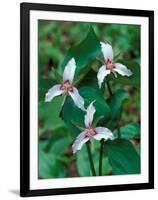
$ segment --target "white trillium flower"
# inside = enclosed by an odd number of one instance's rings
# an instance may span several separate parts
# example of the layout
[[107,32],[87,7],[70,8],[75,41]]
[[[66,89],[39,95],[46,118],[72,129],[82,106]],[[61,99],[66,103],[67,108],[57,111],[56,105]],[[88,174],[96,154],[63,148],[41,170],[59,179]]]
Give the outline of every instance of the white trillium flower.
[[132,75],[132,73],[130,69],[129,69],[124,65],[120,63],[114,63],[113,60],[113,50],[111,45],[110,44],[106,44],[102,42],[100,42],[101,46],[101,48],[105,61],[105,65],[102,66],[99,70],[97,76],[98,80],[98,84],[101,89],[101,85],[104,80],[105,77],[112,72],[112,74],[113,72],[116,78],[117,76],[116,72],[123,76],[128,76],[128,77]]
[[93,139],[99,140],[103,139],[108,140],[108,139],[113,140],[114,138],[113,133],[107,128],[103,127],[99,127],[93,128],[92,125],[94,115],[96,111],[94,106],[93,105],[94,102],[92,102],[88,107],[86,111],[86,112],[84,120],[85,126],[86,127],[78,136],[72,146],[73,152],[74,153],[76,153],[76,151],[80,150],[85,143],[91,139],[89,138],[95,138]]
[[45,99],[46,102],[50,102],[55,96],[58,96],[62,94],[69,94],[73,100],[76,106],[83,110],[85,110],[84,105],[84,100],[80,95],[77,89],[77,88],[72,85],[75,73],[76,67],[76,63],[74,58],[73,58],[69,60],[69,61],[65,67],[63,75],[63,82],[64,83],[55,85],[51,88],[50,88],[46,94]]

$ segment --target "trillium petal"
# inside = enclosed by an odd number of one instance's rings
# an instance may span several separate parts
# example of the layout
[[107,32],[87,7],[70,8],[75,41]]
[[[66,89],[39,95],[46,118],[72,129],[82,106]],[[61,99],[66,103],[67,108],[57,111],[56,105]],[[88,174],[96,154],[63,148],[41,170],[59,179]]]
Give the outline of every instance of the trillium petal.
[[63,79],[64,81],[69,80],[71,84],[73,81],[73,80],[76,68],[76,63],[74,58],[72,58],[72,60],[71,58],[65,67],[63,75]]
[[68,92],[70,93],[69,94],[72,98],[77,107],[85,111],[84,104],[84,100],[80,95],[77,89],[78,88],[73,87],[73,90]]
[[89,139],[90,138],[85,136],[87,131],[86,129],[85,131],[81,132],[76,139],[72,146],[73,152],[74,153],[76,153],[76,151],[80,150],[85,143],[89,140]]
[[112,61],[113,59],[113,50],[111,45],[110,44],[106,44],[102,42],[100,42],[101,46],[101,48],[105,61],[109,60]]
[[133,74],[130,69],[129,69],[124,65],[119,63],[115,63],[115,68],[113,70],[119,73],[120,75],[125,76],[131,76]]
[[113,140],[114,138],[114,136],[112,132],[107,128],[101,127],[97,127],[96,129],[95,127],[96,135],[93,136],[94,139],[99,140],[103,139],[108,140],[108,139]]
[[85,116],[84,123],[85,121],[85,125],[88,129],[90,127],[93,121],[93,118],[94,114],[96,111],[95,107],[93,106],[94,100],[88,107],[86,112],[87,112]]
[[111,71],[110,70],[106,70],[106,66],[104,64],[99,70],[97,75],[99,88],[101,88],[102,82],[103,82],[105,77],[109,74],[110,74]]
[[46,102],[50,102],[55,96],[58,96],[64,93],[64,91],[60,89],[61,85],[60,84],[56,84],[58,85],[55,85],[51,88],[50,88],[46,94],[45,99]]

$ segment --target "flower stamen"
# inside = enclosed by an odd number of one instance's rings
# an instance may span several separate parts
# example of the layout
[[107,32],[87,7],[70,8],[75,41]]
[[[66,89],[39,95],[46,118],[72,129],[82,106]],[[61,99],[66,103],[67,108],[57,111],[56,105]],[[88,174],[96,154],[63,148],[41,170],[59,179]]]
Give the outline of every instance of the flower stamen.
[[113,63],[112,62],[110,59],[107,59],[106,64],[106,70],[111,70],[112,72],[115,67],[115,64]]
[[92,137],[97,134],[95,130],[93,128],[89,128],[86,133],[85,136],[86,137]]
[[66,94],[68,91],[73,92],[73,87],[69,80],[68,80],[64,81],[65,82],[61,85],[60,89],[65,91]]

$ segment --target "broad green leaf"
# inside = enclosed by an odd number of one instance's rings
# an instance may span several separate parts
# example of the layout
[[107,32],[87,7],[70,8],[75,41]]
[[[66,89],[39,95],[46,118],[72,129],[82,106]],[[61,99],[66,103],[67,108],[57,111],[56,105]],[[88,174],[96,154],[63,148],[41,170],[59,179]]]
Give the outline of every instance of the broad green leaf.
[[62,177],[62,178],[66,176],[66,170],[63,165],[59,162],[57,160],[55,155],[44,152],[40,147],[39,149],[39,177],[42,178],[46,179],[49,178],[57,178]]
[[81,150],[77,152],[77,161],[76,159],[77,170],[80,176],[89,176],[91,175],[90,166],[89,162],[88,155],[85,144],[84,146]]
[[[102,175],[109,175],[109,174],[112,170],[111,165],[110,165],[107,157],[104,157],[102,161]],[[95,168],[98,175],[99,167],[99,156],[97,156],[97,160],[95,161],[94,159],[95,163]],[[97,154],[99,155],[100,152],[98,150]]]
[[46,93],[48,90],[49,89],[55,85],[56,84],[58,84],[57,81],[48,79],[39,79],[38,84],[39,91],[38,92],[38,97],[39,99],[37,100],[44,102]]
[[107,125],[111,130],[113,130],[117,127],[119,120],[121,116],[123,102],[127,99],[129,98],[129,94],[123,90],[118,90],[117,92],[110,97],[107,101],[107,104],[108,102],[110,108],[111,108],[112,115],[112,119],[111,120]]
[[[91,148],[93,155],[94,166],[96,171],[96,174],[99,175],[99,164],[100,148],[100,141],[93,139],[91,139]],[[109,165],[109,161],[106,155],[104,153],[102,163],[102,175],[107,175],[111,173],[112,169],[110,163]]]
[[111,173],[112,169],[112,168],[107,157],[104,157],[102,163],[102,175],[109,175]]
[[99,90],[98,84],[97,73],[98,72],[96,72],[92,69],[90,70],[89,71],[82,80],[79,85],[79,87],[83,87],[86,86],[95,88]]
[[64,82],[63,81],[63,78],[58,72],[56,69],[52,68],[52,74],[51,72],[52,77],[60,83]]
[[[59,141],[64,138],[69,138],[67,139],[72,141],[72,138],[71,140],[70,135],[67,128],[64,126],[60,126],[60,127],[54,130],[50,130],[49,128],[49,130],[45,128],[39,128],[39,136],[40,138],[39,145],[43,144],[43,148],[46,152],[50,152],[52,148],[53,145],[56,144],[57,141]],[[44,134],[45,133],[47,134]]]
[[39,150],[39,177],[42,178],[51,178],[53,177],[53,173],[52,172],[55,165],[55,158],[53,159],[54,158],[50,158],[50,156],[42,151],[43,150]]
[[51,150],[50,150],[53,154],[57,155],[64,154],[70,145],[72,141],[71,140],[68,136],[64,136],[66,137],[57,140],[52,146]]
[[[84,98],[85,102],[85,106],[87,109],[87,107],[92,101],[96,101],[94,103],[95,109],[96,107],[96,112],[94,116],[94,120],[99,117],[102,116],[103,116],[103,118],[100,123],[105,123],[109,121],[111,117],[111,112],[109,107],[100,91],[93,88],[88,87],[84,87],[79,90],[80,95]],[[85,127],[84,121],[84,117],[85,113],[81,109],[77,108],[73,101],[69,96],[68,98],[67,98],[62,110],[62,115],[63,119],[74,137],[78,135],[81,131],[77,128],[76,128],[74,124],[75,124],[81,127]]]
[[69,50],[63,62],[61,67],[63,72],[65,67],[65,66],[69,60],[73,57],[75,58],[77,66],[76,73],[77,76],[81,71],[83,69],[87,67],[91,68],[90,67],[90,65],[89,65],[92,61],[96,59],[96,57],[100,55],[101,53],[100,42],[97,37],[92,27],[90,26],[88,33],[85,39],[84,39],[78,44],[69,49]]
[[40,133],[40,135],[46,132],[47,131],[53,130],[54,131],[59,128],[62,127],[64,127],[64,123],[60,117],[59,116],[59,115],[61,108],[62,97],[60,95],[59,97],[55,97],[51,102],[40,102],[39,105],[39,111],[38,109],[39,117],[39,121],[42,120],[41,123],[39,135]]
[[[86,149],[86,145],[85,144],[81,150],[77,152],[77,169],[81,177],[82,176],[90,176],[91,174],[91,170],[89,162],[88,154]],[[91,140],[91,149],[92,155],[94,166],[96,173],[96,175],[98,175],[99,169],[99,156],[100,152],[98,151],[101,149],[97,149],[95,144],[97,143],[97,145],[100,144],[99,141]],[[107,157],[103,157],[102,164],[102,175],[108,175],[111,171],[112,169],[110,165]],[[100,145],[99,146],[100,148]]]
[[112,141],[107,141],[105,144],[105,152],[107,153],[110,164],[112,166],[112,170],[113,174],[119,175],[126,174],[139,174],[140,172],[140,158],[134,147],[130,141],[123,139],[116,139]]
[[75,82],[74,80],[74,85],[77,85],[77,87],[81,87],[86,86],[94,87],[98,89],[99,89],[97,76],[97,72],[102,64],[102,62],[101,64],[99,60],[98,62],[98,56],[97,59],[92,62],[91,64],[91,68],[82,69],[80,75],[76,77]]
[[[77,121],[78,123],[77,125],[83,126],[83,124],[84,112],[80,110],[80,109],[76,107],[72,99],[68,96],[66,99],[66,100],[62,109],[62,116],[61,116],[65,123],[68,129],[69,129],[72,136],[74,138],[80,133],[79,129],[73,124]],[[79,119],[78,120],[76,119],[75,118],[75,117]]]
[[[122,127],[120,127],[120,130],[121,138],[127,139],[131,140],[129,139],[139,139],[140,137],[140,127],[138,123],[130,123],[132,124],[128,124]],[[117,135],[117,132],[119,131],[115,131],[114,134]]]
[[140,67],[138,63],[133,61],[129,61],[119,60],[118,62],[123,64],[127,66],[127,68],[131,70],[133,74],[129,77],[118,75],[118,78],[115,79],[116,82],[119,83],[126,85],[132,85],[138,87],[140,86]]
[[84,76],[86,79],[86,75],[87,77],[88,75],[91,71],[91,69],[87,68],[83,69],[82,68],[80,75],[77,76],[74,81],[74,85],[78,87],[79,86],[80,88],[82,84],[83,86],[82,82],[84,81]]
[[109,121],[111,118],[111,112],[109,107],[101,91],[94,88],[88,87],[84,87],[79,90],[79,91],[82,97],[84,98],[85,102],[85,107],[87,108],[92,101],[94,101],[94,105],[96,110],[95,117],[96,118],[100,117],[100,116],[104,117],[103,120],[105,122]]

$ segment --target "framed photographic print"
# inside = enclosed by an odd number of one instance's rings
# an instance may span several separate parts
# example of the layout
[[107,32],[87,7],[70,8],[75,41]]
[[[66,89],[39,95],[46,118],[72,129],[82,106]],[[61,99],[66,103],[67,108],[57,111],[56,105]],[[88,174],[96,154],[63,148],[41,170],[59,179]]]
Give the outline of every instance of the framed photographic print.
[[22,3],[21,8],[21,173],[20,196],[48,195],[99,192],[144,189],[154,189],[154,60],[154,11],[149,11],[77,6]]

